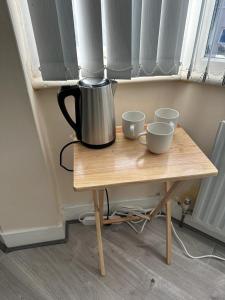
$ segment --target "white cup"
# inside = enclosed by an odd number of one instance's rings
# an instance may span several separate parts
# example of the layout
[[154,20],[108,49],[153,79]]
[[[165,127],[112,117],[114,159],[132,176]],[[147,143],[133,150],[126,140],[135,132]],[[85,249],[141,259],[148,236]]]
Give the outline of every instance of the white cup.
[[133,139],[137,139],[140,133],[143,132],[144,128],[145,120],[145,115],[143,112],[137,111],[127,111],[122,114],[122,124],[123,132],[126,138]]
[[147,125],[147,129],[146,132],[141,133],[140,132],[139,137],[146,135],[146,143],[140,142],[146,145],[149,151],[153,153],[158,154],[164,153],[168,151],[172,143],[174,130],[174,127],[167,123],[159,122],[155,122]]
[[155,113],[154,121],[157,122],[163,122],[168,123],[175,128],[176,128],[178,122],[179,116],[179,112],[176,110],[169,108],[160,108],[156,110]]

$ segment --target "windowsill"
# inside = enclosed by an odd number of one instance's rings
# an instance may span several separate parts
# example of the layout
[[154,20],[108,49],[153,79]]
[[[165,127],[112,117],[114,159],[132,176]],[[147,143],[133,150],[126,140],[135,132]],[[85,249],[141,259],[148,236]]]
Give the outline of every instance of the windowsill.
[[[43,81],[42,78],[32,78],[32,83],[33,89],[37,90],[39,89],[54,88],[67,85],[76,85],[78,82],[78,80],[58,81]],[[163,76],[147,77],[143,77],[133,78],[130,80],[117,80],[119,84],[131,84],[148,82],[167,81],[176,81],[181,80],[181,76],[179,75],[171,75],[169,76]]]
[[[130,80],[117,80],[119,85],[120,84],[131,84],[153,82],[177,81],[192,82],[198,83],[200,84],[222,86],[222,76],[209,75],[209,76],[204,84],[202,81],[203,74],[195,72],[193,72],[190,79],[187,79],[187,71],[183,71],[178,75],[166,76],[144,77],[133,78]],[[76,85],[78,82],[78,80],[58,81],[43,81],[42,78],[34,78],[33,77],[32,82],[33,89],[37,90],[42,89],[55,88],[67,85]]]
[[221,75],[215,75],[209,74],[206,81],[202,83],[203,73],[196,72],[192,72],[191,76],[188,80],[187,77],[187,71],[182,71],[180,75],[180,80],[187,82],[193,82],[206,85],[214,85],[223,87],[222,84],[223,76]]

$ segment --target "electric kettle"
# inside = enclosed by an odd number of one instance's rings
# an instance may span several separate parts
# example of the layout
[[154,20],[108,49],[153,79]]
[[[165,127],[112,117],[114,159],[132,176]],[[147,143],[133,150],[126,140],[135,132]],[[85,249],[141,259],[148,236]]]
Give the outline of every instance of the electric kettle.
[[[62,87],[58,94],[58,103],[62,113],[69,124],[75,130],[77,138],[83,145],[92,148],[104,148],[114,143],[116,135],[115,124],[114,101],[114,94],[116,89],[117,83],[116,81],[107,79],[86,78],[79,81],[77,86],[66,86]],[[66,108],[65,99],[69,96],[73,96],[75,103],[75,121],[71,118]]]

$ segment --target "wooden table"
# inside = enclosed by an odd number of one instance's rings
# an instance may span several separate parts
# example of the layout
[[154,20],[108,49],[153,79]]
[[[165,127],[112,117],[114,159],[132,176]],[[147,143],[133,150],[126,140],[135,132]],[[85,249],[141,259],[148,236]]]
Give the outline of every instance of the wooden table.
[[166,260],[167,264],[171,263],[172,246],[171,213],[171,195],[180,181],[191,179],[200,178],[217,174],[217,170],[206,156],[193,141],[183,128],[179,127],[175,130],[173,142],[170,151],[164,154],[157,155],[149,152],[144,145],[137,140],[131,140],[125,139],[122,133],[121,127],[117,127],[117,135],[116,142],[111,146],[107,148],[95,150],[87,148],[78,143],[74,147],[74,189],[77,191],[92,190],[95,212],[97,238],[100,270],[101,275],[105,276],[105,268],[101,232],[101,228],[103,224],[123,222],[130,220],[136,220],[141,217],[133,216],[124,218],[118,217],[111,220],[107,220],[103,219],[103,211],[104,189],[108,187],[130,184],[148,182],[165,182],[166,193],[154,210],[150,212],[148,216],[150,220],[159,213],[162,207],[166,207]]

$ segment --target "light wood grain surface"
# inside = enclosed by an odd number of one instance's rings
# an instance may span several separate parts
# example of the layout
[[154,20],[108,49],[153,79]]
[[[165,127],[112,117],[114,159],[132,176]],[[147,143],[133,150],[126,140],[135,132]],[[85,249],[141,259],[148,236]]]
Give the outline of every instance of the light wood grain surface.
[[120,127],[118,127],[116,141],[112,146],[102,149],[89,149],[80,144],[74,145],[74,189],[79,191],[84,190],[101,188],[107,186],[113,186],[122,184],[146,182],[149,181],[167,181],[182,180],[200,178],[217,174],[217,169],[183,129],[184,128],[178,127],[175,132],[172,145],[170,149],[167,153],[158,155],[150,153],[146,148],[146,146],[140,143],[139,140],[131,140],[125,139]]

